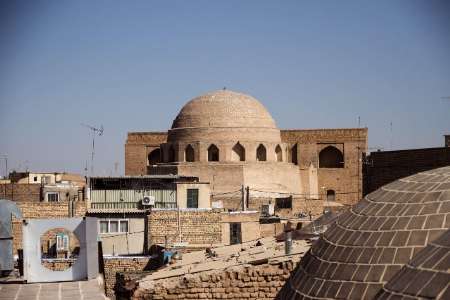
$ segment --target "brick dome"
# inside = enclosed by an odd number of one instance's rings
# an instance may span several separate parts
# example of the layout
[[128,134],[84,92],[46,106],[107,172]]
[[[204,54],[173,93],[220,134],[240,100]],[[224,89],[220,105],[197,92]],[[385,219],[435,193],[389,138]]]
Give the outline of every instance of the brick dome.
[[169,130],[168,141],[219,140],[246,140],[251,141],[255,140],[269,142],[280,142],[280,133],[276,125],[274,120],[264,106],[256,99],[248,95],[228,90],[217,90],[197,97],[191,100],[182,108],[172,124],[171,130]]
[[391,183],[370,194],[341,216],[336,221],[313,246],[303,258],[289,280],[278,295],[279,299],[324,299],[372,299],[382,287],[388,281],[416,254],[428,244],[444,233],[450,226],[450,167],[444,167],[410,176]]
[[421,251],[391,279],[377,295],[376,299],[450,299],[450,230],[449,230],[434,241]]

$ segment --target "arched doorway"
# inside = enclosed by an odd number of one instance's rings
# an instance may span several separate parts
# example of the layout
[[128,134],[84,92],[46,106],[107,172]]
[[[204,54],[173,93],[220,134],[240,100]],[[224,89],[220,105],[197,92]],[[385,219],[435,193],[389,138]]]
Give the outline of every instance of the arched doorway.
[[335,191],[333,190],[327,190],[327,201],[335,201]]
[[159,148],[152,150],[148,155],[148,165],[154,165],[161,162],[161,152]]
[[281,145],[277,145],[275,149],[276,159],[277,157],[277,162],[282,162],[283,160],[282,150],[280,146]]
[[245,161],[245,149],[238,141],[238,143],[234,145],[232,149],[232,153],[231,157],[232,161]]
[[212,162],[216,162],[219,161],[219,151],[218,147],[213,144],[209,146],[208,151],[208,161]]
[[185,149],[185,161],[188,162],[194,162],[195,160],[194,154],[194,150],[192,146],[189,144]]
[[260,144],[257,149],[256,154],[256,160],[259,161],[266,161],[267,159],[266,149],[264,145]]
[[329,146],[325,148],[319,153],[319,168],[343,168],[344,166],[344,158],[342,153],[340,150],[333,146]]
[[296,143],[291,149],[291,162],[295,164],[296,166],[298,163],[297,154],[297,150],[298,148]]

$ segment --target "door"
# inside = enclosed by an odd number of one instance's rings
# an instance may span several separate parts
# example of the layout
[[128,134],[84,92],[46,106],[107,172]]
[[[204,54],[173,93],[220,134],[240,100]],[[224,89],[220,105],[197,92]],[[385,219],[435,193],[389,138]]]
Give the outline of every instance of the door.
[[238,244],[242,243],[241,224],[242,223],[230,223],[230,243],[231,245]]

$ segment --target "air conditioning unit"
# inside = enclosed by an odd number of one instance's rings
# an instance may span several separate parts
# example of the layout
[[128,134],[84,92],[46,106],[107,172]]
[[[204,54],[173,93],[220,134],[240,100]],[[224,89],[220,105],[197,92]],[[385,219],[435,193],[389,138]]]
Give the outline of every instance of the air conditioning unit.
[[274,215],[274,204],[266,204],[261,206],[261,211],[263,215],[270,216]]
[[142,200],[142,205],[145,206],[154,206],[155,204],[155,198],[156,197],[148,195],[150,196],[144,196]]

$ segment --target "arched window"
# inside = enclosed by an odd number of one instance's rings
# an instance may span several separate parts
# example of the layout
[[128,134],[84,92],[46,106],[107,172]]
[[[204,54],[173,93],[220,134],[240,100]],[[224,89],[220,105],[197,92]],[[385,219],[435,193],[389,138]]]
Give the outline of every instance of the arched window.
[[256,154],[256,160],[259,161],[265,161],[267,160],[266,149],[264,146],[265,145],[260,144],[257,149]]
[[280,146],[281,145],[277,145],[275,149],[276,159],[277,157],[277,162],[281,162],[283,161],[282,150]]
[[344,160],[342,152],[335,147],[331,146],[329,146],[325,148],[319,153],[319,168],[343,168],[344,166]]
[[152,150],[148,155],[148,165],[154,165],[161,162],[161,152],[159,148]]
[[295,144],[291,149],[291,162],[295,164],[296,165],[298,164],[297,153],[297,144]]
[[194,150],[192,146],[189,143],[185,149],[185,161],[188,162],[194,162],[195,160],[194,154]]
[[219,161],[219,151],[218,147],[213,144],[209,146],[208,151],[208,161]]
[[237,145],[236,143],[232,149],[232,152],[231,157],[232,161],[245,161],[245,149],[238,141]]
[[170,145],[170,147],[168,153],[168,162],[174,162],[175,160],[175,151],[173,145]]
[[327,201],[335,201],[335,191],[333,190],[327,190]]

